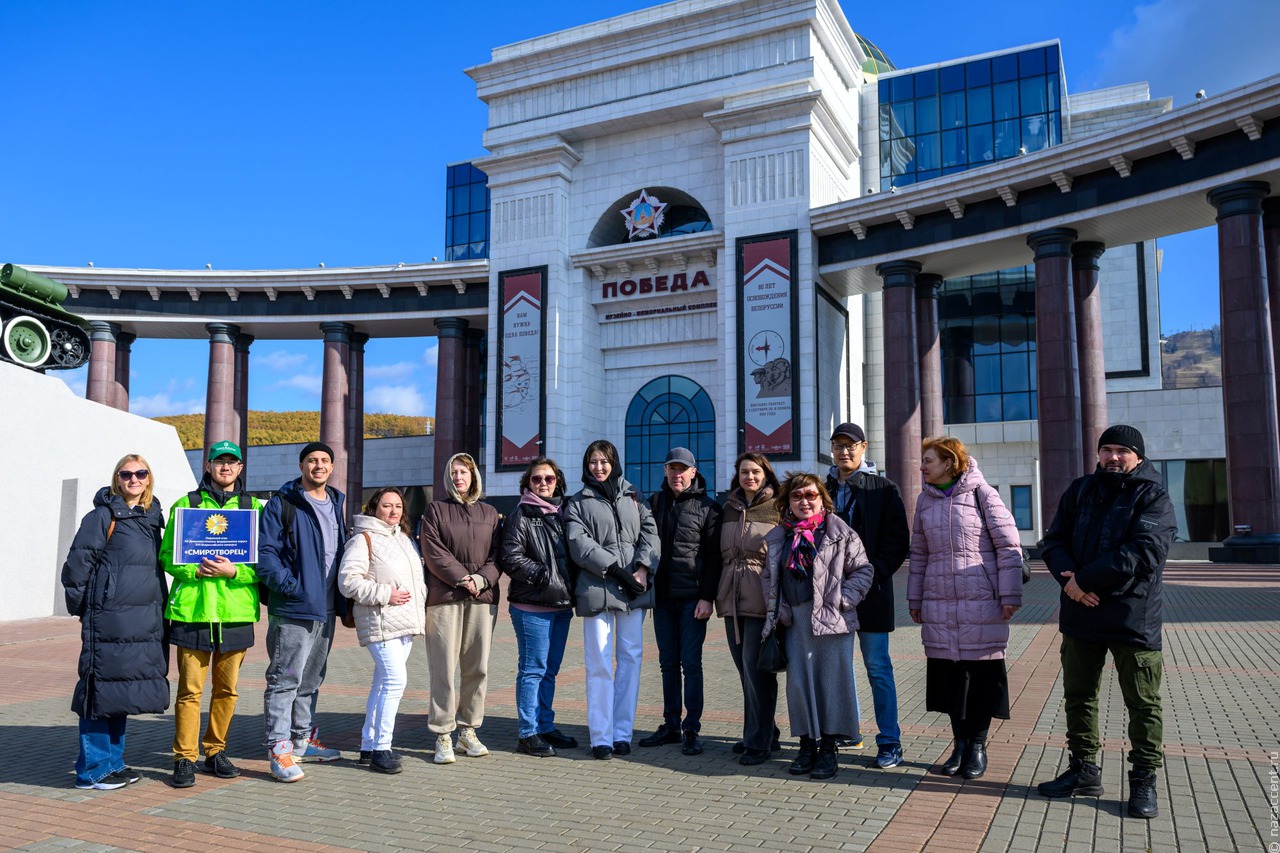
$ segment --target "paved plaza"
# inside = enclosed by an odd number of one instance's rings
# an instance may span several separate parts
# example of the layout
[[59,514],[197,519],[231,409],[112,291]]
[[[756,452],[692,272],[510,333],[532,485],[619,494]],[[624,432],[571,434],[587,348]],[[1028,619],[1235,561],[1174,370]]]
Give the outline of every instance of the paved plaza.
[[[987,777],[969,782],[930,774],[930,766],[948,754],[950,735],[946,718],[924,711],[924,662],[918,628],[905,616],[904,571],[898,578],[899,629],[892,635],[907,761],[889,772],[872,769],[874,722],[863,672],[858,666],[866,750],[842,752],[840,775],[825,783],[785,773],[797,744],[788,735],[782,701],[783,752],[763,767],[742,768],[730,750],[740,732],[740,691],[719,620],[713,620],[706,643],[706,754],[686,758],[676,746],[637,749],[628,757],[601,763],[582,748],[544,759],[515,754],[514,680],[516,648],[505,603],[501,606],[491,662],[487,721],[480,733],[492,755],[445,766],[431,764],[434,739],[426,729],[427,673],[420,643],[410,660],[410,688],[401,707],[396,744],[407,769],[397,777],[379,775],[355,763],[372,662],[348,630],[340,632],[321,697],[318,722],[326,744],[343,749],[344,761],[306,767],[307,779],[289,786],[271,780],[262,743],[263,650],[255,647],[242,671],[240,703],[228,750],[244,771],[236,780],[219,780],[200,772],[194,789],[170,788],[172,715],[134,717],[129,722],[126,758],[144,780],[124,790],[91,793],[72,788],[77,724],[69,706],[79,645],[77,621],[55,617],[0,626],[0,849],[43,850],[511,850],[720,850],[1175,851],[1280,850],[1274,823],[1280,719],[1280,567],[1177,565],[1166,573],[1165,688],[1166,765],[1159,775],[1160,817],[1150,822],[1124,817],[1126,711],[1109,671],[1102,696],[1106,797],[1052,802],[1035,794],[1035,783],[1053,777],[1065,763],[1056,627],[1056,587],[1039,565],[1014,626],[1008,655],[1013,718],[993,727]],[[586,744],[581,633],[575,622],[556,700],[560,727]],[[649,628],[636,740],[661,722],[660,683]]]

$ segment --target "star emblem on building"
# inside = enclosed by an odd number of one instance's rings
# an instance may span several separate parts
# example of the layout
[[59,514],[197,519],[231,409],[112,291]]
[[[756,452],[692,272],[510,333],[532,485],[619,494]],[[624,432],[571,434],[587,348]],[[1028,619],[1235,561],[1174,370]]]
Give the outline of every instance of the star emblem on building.
[[628,207],[621,211],[628,229],[628,238],[632,240],[659,236],[659,230],[663,222],[666,209],[669,205],[650,195],[645,190],[641,190],[640,194]]

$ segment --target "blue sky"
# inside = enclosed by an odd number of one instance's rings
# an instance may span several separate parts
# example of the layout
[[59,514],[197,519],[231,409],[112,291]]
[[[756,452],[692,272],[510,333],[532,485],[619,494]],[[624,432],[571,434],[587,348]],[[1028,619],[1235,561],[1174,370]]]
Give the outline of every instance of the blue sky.
[[[0,3],[0,31],[6,35],[0,89],[7,127],[0,137],[0,260],[28,264],[169,268],[275,268],[419,262],[443,255],[444,164],[481,156],[486,112],[463,68],[488,61],[491,48],[657,4],[632,0],[562,0],[549,4],[502,2],[222,2],[210,4],[43,0]],[[883,49],[902,68],[1053,38],[1061,38],[1069,92],[1146,80],[1155,95],[1186,103],[1200,87],[1212,94],[1280,72],[1273,44],[1280,8],[1273,0],[1197,0],[955,3],[920,0],[914,3],[843,4],[852,26]],[[207,343],[142,339],[133,347],[132,409],[147,416],[203,411]],[[1212,325],[1217,315],[1216,238],[1211,229],[1164,240],[1161,326],[1166,331]],[[430,415],[434,409],[434,339],[371,340],[367,352],[367,410]],[[262,340],[252,347],[251,407],[281,410],[318,408],[322,345]],[[60,375],[82,393],[84,369]]]

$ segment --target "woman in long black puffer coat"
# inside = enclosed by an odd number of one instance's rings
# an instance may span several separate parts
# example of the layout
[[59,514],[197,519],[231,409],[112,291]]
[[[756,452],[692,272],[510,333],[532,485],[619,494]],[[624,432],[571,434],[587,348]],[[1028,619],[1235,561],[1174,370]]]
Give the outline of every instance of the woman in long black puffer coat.
[[168,593],[158,557],[164,519],[160,502],[153,497],[153,480],[147,461],[133,453],[120,460],[113,471],[111,484],[98,492],[73,541],[62,575],[68,612],[82,620],[82,647],[72,709],[80,716],[75,788],[106,790],[119,788],[140,778],[123,762],[126,720],[129,714],[160,713],[169,707],[168,656],[164,641],[163,611]]

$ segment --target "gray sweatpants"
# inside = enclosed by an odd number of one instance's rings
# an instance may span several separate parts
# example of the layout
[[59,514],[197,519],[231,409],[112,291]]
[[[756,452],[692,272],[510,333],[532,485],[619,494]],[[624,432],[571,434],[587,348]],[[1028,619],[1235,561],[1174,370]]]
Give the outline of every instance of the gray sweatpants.
[[278,616],[269,616],[266,645],[269,657],[264,695],[264,717],[267,749],[283,740],[291,740],[295,743],[306,741],[310,734],[318,691],[326,673],[328,655],[334,638],[335,616],[331,612],[326,621],[299,620]]

